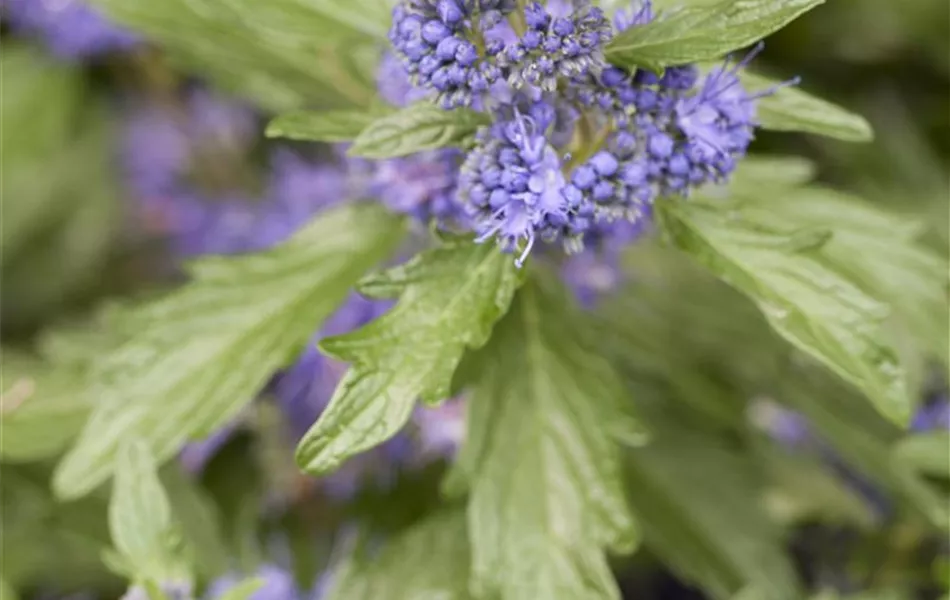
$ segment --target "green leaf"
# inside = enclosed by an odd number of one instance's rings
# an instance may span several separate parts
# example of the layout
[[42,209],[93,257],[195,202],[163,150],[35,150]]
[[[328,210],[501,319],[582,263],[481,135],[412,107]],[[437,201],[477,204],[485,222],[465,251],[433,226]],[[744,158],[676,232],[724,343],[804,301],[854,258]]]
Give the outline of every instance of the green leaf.
[[758,500],[762,489],[755,466],[748,457],[738,454],[715,438],[695,432],[679,423],[649,421],[654,434],[651,443],[630,452],[626,465],[630,499],[636,516],[643,530],[644,544],[684,577],[700,586],[714,597],[726,600],[751,587],[757,590],[756,599],[777,600],[797,598],[798,583],[791,565],[785,555],[781,533],[768,518]]
[[[756,107],[758,124],[765,129],[784,131],[798,131],[831,137],[850,142],[867,142],[872,140],[874,136],[871,126],[862,116],[848,111],[834,104],[815,97],[803,91],[796,86],[785,86],[757,100]],[[759,75],[743,72],[739,77],[749,91],[757,91],[769,89],[780,83]]]
[[747,190],[757,192],[761,192],[768,188],[773,191],[775,187],[785,188],[796,188],[813,180],[816,172],[816,168],[813,162],[802,157],[794,156],[749,155],[740,162],[729,183],[730,190]]
[[472,137],[478,127],[488,123],[487,115],[467,109],[445,110],[427,102],[417,102],[390,115],[377,119],[362,131],[348,151],[350,155],[377,159],[403,156],[427,150],[462,144]]
[[79,70],[43,56],[37,51],[6,40],[0,66],[4,74],[4,125],[0,138],[4,153],[3,159],[4,175],[1,185],[4,197],[4,215],[0,240],[0,259],[5,265],[33,238],[61,220],[74,205],[75,198],[56,193],[62,183],[48,175],[60,169],[51,169],[50,158],[59,156],[75,135],[74,127],[85,97],[85,85]]
[[258,589],[266,582],[260,578],[249,578],[235,585],[216,597],[219,600],[249,600]]
[[37,347],[42,356],[59,367],[66,366],[85,372],[100,356],[112,351],[122,343],[128,339],[128,335],[109,325],[123,309],[133,306],[136,301],[125,297],[121,302],[103,301],[92,314],[57,323],[41,332],[36,342]]
[[632,27],[617,35],[606,47],[606,57],[612,63],[627,67],[641,66],[657,71],[669,66],[710,60],[752,44],[784,26],[805,12],[821,4],[825,0],[725,0],[709,6],[690,6],[670,13],[646,25]]
[[[758,210],[754,202],[739,201],[725,203],[668,201],[658,205],[660,221],[673,242],[726,282],[748,295],[759,307],[773,328],[787,340],[863,391],[882,414],[898,423],[907,423],[911,410],[903,374],[895,352],[884,340],[881,323],[888,313],[888,307],[862,290],[837,270],[835,263],[821,253],[820,247],[827,242],[832,232],[780,218],[765,210]],[[834,227],[834,221],[824,225]]]
[[467,440],[458,459],[455,476],[469,486],[468,520],[472,551],[472,590],[479,596],[499,597],[504,600],[567,599],[574,600],[620,598],[603,550],[607,547],[626,552],[636,543],[637,534],[623,489],[618,436],[634,425],[623,409],[629,401],[616,371],[601,355],[582,312],[574,308],[563,290],[531,280],[521,289],[507,317],[498,325],[490,343],[480,355],[480,376],[471,385]]
[[103,268],[114,237],[117,213],[110,125],[102,106],[89,90],[81,69],[58,62],[13,43],[5,43],[0,65],[4,75],[4,123],[0,141],[4,149],[1,191],[3,198],[3,218],[0,224],[0,279],[4,280],[0,309],[7,333],[12,326],[29,332],[55,312],[103,281]]
[[78,369],[53,364],[5,347],[0,355],[0,369],[3,375],[0,403],[0,424],[3,434],[3,441],[0,445],[0,457],[5,461],[33,461],[56,456],[78,435],[92,407],[82,390],[84,381]]
[[267,137],[280,137],[298,140],[329,142],[340,142],[353,140],[365,129],[390,110],[337,110],[335,111],[296,111],[283,114],[270,121],[266,131]]
[[914,509],[932,525],[945,531],[950,530],[950,510],[943,495],[931,487],[916,473],[894,457],[892,448],[900,437],[900,431],[892,424],[883,419],[858,397],[825,373],[805,365],[785,371],[778,381],[777,397],[805,416],[818,435],[858,472],[869,478],[880,488]]
[[941,478],[950,478],[950,432],[943,430],[913,435],[901,440],[894,449],[894,454],[898,461],[916,471],[928,475]]
[[939,358],[946,364],[950,363],[950,329],[945,325],[950,289],[950,265],[948,261],[916,240],[922,228],[920,223],[885,211],[858,198],[819,187],[809,187],[788,192],[782,195],[740,192],[746,200],[758,202],[757,211],[807,227],[834,226],[834,235],[822,249],[822,255],[830,260],[838,270],[870,295],[887,303],[891,306],[892,318],[910,333],[928,359]]
[[109,510],[109,528],[115,545],[136,580],[176,581],[187,580],[188,567],[177,554],[174,542],[174,530],[170,505],[157,473],[155,463],[146,444],[139,441],[130,441],[122,447],[116,458],[115,479]]
[[212,499],[184,473],[178,464],[172,463],[162,470],[160,476],[162,485],[167,495],[175,521],[179,524],[185,549],[196,568],[197,573],[208,581],[225,574],[229,567],[229,549],[222,530],[220,514]]
[[14,588],[4,579],[0,577],[0,600],[18,600],[19,597]]
[[[151,579],[146,579],[138,590],[144,589],[145,595],[148,600],[171,600],[159,582]],[[136,590],[131,593],[133,599],[139,595]]]
[[334,573],[332,586],[326,600],[416,600],[426,598],[445,600],[468,600],[469,549],[464,511],[456,510],[444,510],[429,516],[387,541],[383,547],[374,552],[354,551]]
[[202,489],[207,491],[215,506],[220,517],[221,528],[233,559],[233,566],[240,572],[253,572],[266,560],[259,536],[260,517],[268,500],[268,491],[264,486],[264,479],[262,471],[266,468],[258,458],[256,441],[250,432],[236,431],[204,466],[201,475]]
[[297,461],[301,468],[311,473],[322,473],[335,469],[345,460],[390,438],[406,423],[418,397],[428,403],[436,403],[449,395],[452,376],[466,348],[477,348],[486,342],[494,324],[506,311],[522,277],[510,257],[493,246],[458,240],[448,242],[442,247],[424,252],[405,264],[364,280],[359,289],[372,297],[401,297],[396,306],[382,317],[352,333],[326,339],[320,344],[325,353],[341,360],[354,363],[340,383],[325,412],[297,447]]
[[[33,463],[28,465],[2,464],[0,475],[0,520],[3,524],[2,539],[4,548],[17,550],[0,552],[0,572],[8,583],[19,590],[49,588],[52,582],[57,590],[96,589],[114,589],[122,583],[105,569],[100,560],[100,554],[109,543],[108,525],[106,521],[107,500],[93,495],[78,502],[56,503],[49,489],[48,473],[44,464]],[[50,573],[56,574],[51,582]]]
[[713,428],[733,428],[746,421],[746,394],[743,385],[750,380],[752,388],[769,377],[784,360],[786,352],[776,352],[775,340],[756,307],[738,292],[718,280],[676,249],[663,247],[654,240],[643,240],[625,253],[624,264],[627,271],[638,276],[598,307],[597,315],[603,322],[603,340],[624,364],[624,370],[635,378],[660,382],[667,387],[669,398],[700,414],[703,423]]
[[771,514],[780,521],[792,525],[818,521],[834,525],[843,524],[852,525],[865,531],[871,531],[878,523],[877,517],[867,502],[829,469],[819,458],[790,453],[787,449],[757,447],[756,455],[764,459],[764,466],[773,483],[764,499]]
[[[389,8],[385,0],[272,0],[266,3],[255,0],[162,0],[91,0],[115,21],[142,33],[170,54],[174,62],[242,95],[251,97],[264,107],[276,111],[304,107],[342,107],[367,106],[375,96],[374,76],[379,54],[378,46],[388,26]],[[142,67],[163,77],[171,75],[166,66],[151,60]]]
[[842,595],[833,591],[825,591],[811,598],[811,600],[906,600],[913,596],[911,590],[892,587],[889,586],[884,589],[869,590],[852,594]]
[[387,34],[390,26],[391,4],[386,0],[326,0],[319,2],[312,2],[306,3],[307,7],[320,13],[325,16],[330,26],[335,28],[335,23],[364,34],[382,43],[387,43]]
[[109,477],[119,444],[124,437],[136,437],[147,443],[158,462],[173,457],[189,440],[204,437],[233,419],[273,375],[314,333],[322,321],[342,302],[354,282],[368,269],[389,255],[402,237],[401,222],[376,205],[347,205],[323,214],[287,242],[267,252],[239,257],[210,257],[194,263],[190,269],[195,280],[165,297],[123,312],[114,326],[132,334],[130,339],[100,359],[90,392],[99,401],[77,442],[58,467],[53,486],[60,497],[76,497],[88,492]]

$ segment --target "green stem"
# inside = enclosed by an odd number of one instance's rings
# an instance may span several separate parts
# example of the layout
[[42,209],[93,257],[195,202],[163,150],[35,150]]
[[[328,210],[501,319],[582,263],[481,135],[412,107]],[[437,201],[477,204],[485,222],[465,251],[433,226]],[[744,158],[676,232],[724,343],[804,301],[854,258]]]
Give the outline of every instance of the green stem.
[[602,148],[610,131],[609,125],[597,129],[586,114],[583,114],[576,127],[570,146],[571,159],[564,167],[565,173],[570,173],[573,169],[589,160],[594,154]]

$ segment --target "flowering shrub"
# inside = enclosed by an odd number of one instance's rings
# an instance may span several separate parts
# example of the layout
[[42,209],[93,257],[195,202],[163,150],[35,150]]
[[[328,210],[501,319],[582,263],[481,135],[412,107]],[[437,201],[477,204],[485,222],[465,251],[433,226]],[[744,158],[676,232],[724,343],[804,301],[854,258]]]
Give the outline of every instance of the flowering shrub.
[[[946,587],[949,463],[947,260],[913,218],[816,181],[811,161],[760,151],[795,134],[860,144],[874,137],[865,118],[810,94],[809,75],[777,80],[760,75],[766,38],[821,4],[821,0],[725,0],[682,3],[494,0],[162,0],[4,0],[5,189],[14,211],[3,231],[4,313],[18,327],[4,344],[2,430],[4,548],[0,592],[31,597],[390,600],[532,600],[708,597],[720,599],[870,598],[863,591],[929,599]],[[860,551],[877,542],[886,558]]]

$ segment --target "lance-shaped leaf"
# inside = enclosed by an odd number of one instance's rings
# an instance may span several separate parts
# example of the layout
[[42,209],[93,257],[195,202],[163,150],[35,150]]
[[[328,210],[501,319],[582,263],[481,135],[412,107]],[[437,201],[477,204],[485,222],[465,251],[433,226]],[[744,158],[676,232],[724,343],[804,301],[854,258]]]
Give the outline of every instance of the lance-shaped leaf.
[[235,417],[279,367],[310,338],[325,317],[342,302],[352,285],[371,267],[389,255],[401,238],[401,222],[376,205],[352,204],[325,213],[284,244],[266,252],[238,257],[213,257],[192,264],[193,281],[165,297],[122,312],[113,325],[130,334],[129,340],[101,358],[90,392],[98,403],[77,442],[58,467],[53,486],[61,497],[75,497],[88,492],[110,476],[120,440],[131,435],[147,442],[158,462],[174,456],[189,440],[206,436]]
[[923,229],[920,222],[884,210],[857,197],[816,186],[778,189],[779,182],[764,179],[757,183],[739,175],[744,169],[737,170],[737,180],[730,187],[733,195],[747,202],[745,212],[758,214],[758,218],[775,219],[803,227],[822,228],[833,222],[834,234],[821,250],[821,255],[831,261],[835,268],[873,297],[888,302],[892,311],[886,325],[886,332],[900,351],[910,385],[916,381],[914,366],[939,357],[946,365],[950,358],[950,333],[946,325],[946,308],[950,299],[950,268],[946,259],[917,240]]
[[445,600],[467,600],[471,598],[468,591],[470,554],[464,510],[451,509],[432,514],[387,541],[383,547],[368,553],[364,547],[355,549],[335,571],[332,578],[332,586],[326,600],[416,600],[422,598]]
[[93,4],[117,22],[145,35],[151,41],[159,44],[175,60],[175,65],[198,73],[273,110],[287,110],[304,106],[337,107],[367,106],[375,95],[374,70],[378,62],[378,43],[385,38],[389,14],[386,0],[272,0],[265,2],[254,0],[162,0],[91,0]]
[[348,151],[349,155],[378,159],[403,156],[421,151],[460,145],[472,137],[478,127],[488,123],[488,116],[468,109],[445,110],[427,102],[420,101],[387,116],[377,119],[362,131]]
[[889,311],[888,306],[866,293],[836,267],[836,263],[821,252],[821,246],[832,237],[836,223],[831,219],[820,228],[782,218],[747,201],[717,203],[692,201],[686,202],[670,201],[660,204],[658,212],[663,227],[675,244],[688,253],[722,279],[754,300],[774,329],[799,349],[814,357],[834,372],[864,392],[881,413],[900,424],[910,417],[910,406],[903,371],[895,352],[885,341],[881,325]]
[[352,140],[359,136],[361,132],[378,119],[391,111],[387,109],[373,110],[298,111],[282,114],[269,123],[266,132],[267,137],[280,137],[298,140],[329,142],[342,142]]
[[248,600],[254,596],[255,592],[261,588],[265,583],[264,579],[257,577],[249,578],[238,583],[217,596],[218,600]]
[[819,227],[829,223],[834,224],[834,235],[822,249],[822,254],[834,263],[835,267],[872,296],[887,302],[892,310],[892,317],[911,333],[914,342],[922,347],[927,359],[940,358],[947,364],[950,360],[950,331],[947,326],[947,307],[950,300],[950,267],[946,258],[916,240],[922,228],[920,223],[888,212],[852,196],[820,187],[808,187],[770,200],[764,199],[762,194],[742,195],[758,202],[757,211],[806,226]]
[[814,163],[805,158],[794,156],[749,155],[741,161],[733,175],[728,188],[733,191],[737,189],[748,190],[755,192],[761,191],[768,187],[786,189],[799,187],[813,180],[816,170]]
[[623,491],[619,438],[621,424],[630,424],[621,403],[629,402],[617,372],[599,353],[583,313],[573,308],[564,291],[531,281],[520,291],[510,313],[498,326],[490,344],[480,353],[480,376],[472,383],[467,441],[457,462],[456,480],[464,480],[469,489],[468,523],[472,546],[473,589],[478,595],[506,600],[599,600],[620,598],[603,549],[630,550],[638,536]]
[[177,532],[172,517],[170,504],[158,476],[155,462],[146,444],[139,441],[131,441],[123,444],[116,458],[116,469],[112,496],[109,506],[109,528],[114,543],[129,577],[140,581],[149,580],[166,582],[177,581],[185,582],[189,580],[189,565],[183,561],[176,538]]
[[[874,136],[871,126],[863,117],[829,102],[810,95],[796,86],[782,86],[773,93],[756,100],[756,120],[762,128],[781,131],[798,131],[831,137],[852,142],[870,142]],[[744,86],[751,92],[770,89],[778,85],[778,82],[759,75],[744,72],[739,74]]]
[[950,509],[943,494],[936,488],[931,486],[916,472],[893,454],[893,446],[900,438],[900,431],[874,411],[857,395],[826,373],[818,371],[812,365],[792,364],[790,369],[782,374],[777,396],[803,414],[823,442],[834,449],[854,470],[872,480],[876,486],[915,510],[935,527],[946,531],[950,530]]
[[445,399],[449,393],[452,376],[466,348],[477,348],[486,342],[494,324],[507,310],[522,277],[510,258],[491,245],[480,245],[465,241],[451,241],[442,247],[424,252],[406,264],[365,280],[359,289],[372,297],[400,297],[397,306],[377,320],[352,333],[323,340],[320,347],[328,354],[341,360],[354,363],[339,385],[326,411],[303,439],[297,449],[297,461],[301,468],[314,473],[329,472],[351,456],[380,444],[396,434],[408,419],[417,399],[432,403]]
[[160,474],[161,484],[168,498],[175,521],[179,524],[182,535],[183,550],[193,562],[196,574],[208,581],[224,575],[229,567],[229,556],[227,544],[221,526],[221,516],[217,506],[212,499],[183,469],[181,465],[173,462],[166,466]]
[[805,12],[820,4],[825,0],[725,0],[708,6],[688,6],[645,25],[632,27],[616,36],[606,47],[606,57],[611,63],[628,67],[640,66],[655,70],[670,66],[716,59],[729,52],[749,45],[776,31]]
[[697,584],[714,598],[727,600],[751,586],[760,592],[752,598],[764,600],[797,599],[795,573],[785,554],[780,530],[772,523],[760,504],[764,484],[757,478],[758,470],[754,462],[730,449],[715,438],[670,422],[650,421],[650,425],[655,434],[648,446],[630,451],[626,464],[630,500],[643,531],[644,544],[685,578]]

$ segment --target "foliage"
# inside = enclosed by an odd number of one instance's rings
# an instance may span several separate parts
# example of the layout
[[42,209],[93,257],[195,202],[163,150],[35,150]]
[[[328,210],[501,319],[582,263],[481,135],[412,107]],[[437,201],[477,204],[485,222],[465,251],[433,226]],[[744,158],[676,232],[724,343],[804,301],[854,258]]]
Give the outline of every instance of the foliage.
[[[389,0],[87,0],[95,15],[142,37],[133,47],[82,62],[47,56],[4,2],[3,71],[2,384],[0,599],[47,597],[86,592],[102,597],[282,599],[607,600],[655,597],[666,575],[715,600],[928,598],[950,593],[947,556],[950,407],[946,409],[950,357],[945,162],[924,138],[945,126],[863,117],[844,89],[824,100],[821,70],[838,73],[840,47],[810,62],[796,54],[827,15],[855,13],[817,0],[699,0],[659,3],[622,32],[587,7],[561,20],[523,2],[405,2],[393,13]],[[160,130],[149,162],[188,163],[151,198],[135,198],[133,158],[123,136],[137,102],[181,116],[178,96],[214,86],[230,91],[254,107],[246,134],[230,135],[223,112],[207,111],[201,132]],[[702,73],[693,96],[667,92],[668,113],[616,103],[624,90],[583,100],[583,86],[688,77],[687,63]],[[749,73],[711,75],[710,66],[771,35],[790,58],[763,71],[802,70],[806,84]],[[201,234],[237,239],[255,227],[266,241],[220,255],[191,256],[180,248]],[[395,108],[381,101],[386,53],[401,68],[398,84],[432,88]],[[648,147],[641,187],[650,199],[609,206],[637,176],[633,158]],[[506,18],[518,43],[495,53],[487,22]],[[570,112],[550,98],[560,94],[580,107],[560,147],[552,122]],[[576,28],[595,41],[605,31],[602,48],[573,47]],[[227,213],[246,194],[261,200],[242,212]],[[636,126],[625,155],[617,130]],[[289,178],[280,169],[299,163],[314,167]],[[674,160],[689,155],[691,172],[674,173]],[[881,185],[889,169],[910,174]],[[169,204],[181,195],[202,209]],[[620,233],[637,239],[615,252]],[[603,0],[607,13],[631,7]]]

